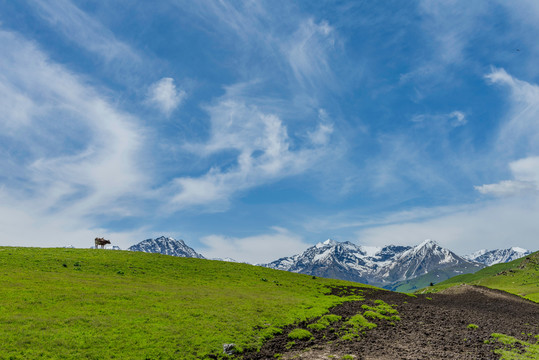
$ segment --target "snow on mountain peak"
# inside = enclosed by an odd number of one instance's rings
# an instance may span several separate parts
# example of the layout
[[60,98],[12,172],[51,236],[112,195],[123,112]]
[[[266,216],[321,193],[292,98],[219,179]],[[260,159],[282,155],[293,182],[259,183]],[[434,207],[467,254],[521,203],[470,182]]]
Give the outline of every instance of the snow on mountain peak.
[[486,251],[479,251],[465,256],[465,258],[485,265],[490,266],[495,264],[508,262],[519,258],[527,255],[531,253],[530,251],[519,247],[512,247],[508,249],[501,249]]
[[277,260],[264,266],[276,269],[298,272],[325,277],[330,277],[375,284],[385,284],[417,277],[432,269],[458,265],[467,262],[446,249],[442,248],[433,240],[427,240],[415,247],[390,245],[382,248],[358,246],[350,242],[337,242],[329,239],[309,248],[301,254]]
[[418,245],[417,244],[416,248],[429,247],[433,248],[431,247],[439,246],[436,241],[435,241],[431,239],[426,239]]
[[326,241],[317,243],[315,246],[317,248],[321,248],[327,246],[334,246],[338,244],[337,242],[331,239],[327,239]]
[[468,260],[473,260],[483,255],[489,251],[486,249],[482,249],[477,251],[476,251],[470,254],[469,254],[462,256],[464,258]]
[[329,239],[308,248],[302,253],[276,260],[263,266],[276,269],[308,274],[323,277],[335,278],[360,282],[386,287],[399,282],[409,280],[435,270],[442,270],[450,274],[467,273],[476,271],[491,262],[504,262],[530,254],[527,250],[515,247],[511,249],[490,251],[481,250],[475,254],[481,259],[473,259],[469,257],[460,257],[453,252],[441,246],[435,240],[427,239],[415,246],[405,246],[391,245],[380,248],[369,246],[359,246],[349,242],[339,242]]
[[366,256],[373,257],[377,256],[383,249],[384,248],[372,246],[360,246],[360,249],[364,252]]

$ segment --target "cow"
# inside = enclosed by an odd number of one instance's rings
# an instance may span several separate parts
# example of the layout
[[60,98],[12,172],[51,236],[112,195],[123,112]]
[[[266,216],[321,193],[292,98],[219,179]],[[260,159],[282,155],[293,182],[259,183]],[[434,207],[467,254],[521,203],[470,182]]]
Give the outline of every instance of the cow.
[[103,250],[106,244],[111,244],[111,242],[110,241],[103,238],[95,238],[95,246],[96,250],[100,245]]

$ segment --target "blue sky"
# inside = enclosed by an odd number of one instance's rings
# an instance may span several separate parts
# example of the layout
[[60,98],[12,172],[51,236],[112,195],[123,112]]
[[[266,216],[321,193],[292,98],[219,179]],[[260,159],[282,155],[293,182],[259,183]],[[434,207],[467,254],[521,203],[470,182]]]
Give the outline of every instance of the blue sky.
[[458,253],[513,246],[537,250],[539,222],[539,5],[537,1],[316,1],[133,1],[3,1],[0,9],[0,245],[90,247],[95,236],[104,236],[123,249],[146,238],[164,235],[180,238],[207,257],[232,257],[240,261],[263,262],[296,253],[327,238],[364,245],[416,244],[429,237]]

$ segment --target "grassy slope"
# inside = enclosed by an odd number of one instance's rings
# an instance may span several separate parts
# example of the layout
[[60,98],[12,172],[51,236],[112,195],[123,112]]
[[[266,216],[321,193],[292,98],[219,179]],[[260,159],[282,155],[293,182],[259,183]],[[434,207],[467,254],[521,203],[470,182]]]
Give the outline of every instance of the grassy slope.
[[329,285],[361,285],[337,280],[329,280],[242,264],[120,251],[0,247],[0,358],[80,358],[93,359],[120,358],[139,359],[178,358],[185,359],[204,358],[209,354],[220,354],[224,343],[235,343],[244,348],[259,346],[264,336],[287,324],[320,315],[345,299],[326,295]]
[[432,287],[428,287],[418,292],[436,292],[446,288],[464,283],[468,284],[485,286],[490,288],[502,290],[519,295],[536,302],[539,302],[539,251],[528,256],[508,263],[494,265],[483,269],[475,273],[456,276],[440,283]]

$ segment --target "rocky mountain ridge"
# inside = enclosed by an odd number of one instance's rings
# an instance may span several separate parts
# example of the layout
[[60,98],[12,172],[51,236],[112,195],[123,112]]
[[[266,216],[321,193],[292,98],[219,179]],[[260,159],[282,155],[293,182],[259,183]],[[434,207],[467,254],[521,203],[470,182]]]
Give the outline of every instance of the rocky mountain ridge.
[[169,237],[162,236],[157,238],[144,240],[139,243],[128,248],[129,251],[138,251],[150,253],[157,253],[174,256],[183,257],[199,258],[204,259],[205,257],[198,253],[192,248],[185,244],[184,240],[179,240]]
[[487,266],[494,265],[500,263],[505,263],[528,255],[532,253],[531,251],[518,247],[510,247],[512,248],[504,249],[490,250],[483,249],[468,255],[463,256],[465,259],[476,262],[481,263]]
[[455,274],[478,271],[484,265],[467,260],[440,246],[434,240],[427,240],[416,246],[398,246],[392,245],[381,248],[366,248],[347,242],[337,242],[333,240],[327,240],[309,248],[303,253],[279,259],[263,266],[271,268],[324,277],[355,281],[384,287],[388,287],[395,283],[415,278],[436,269],[450,268],[456,270]]

